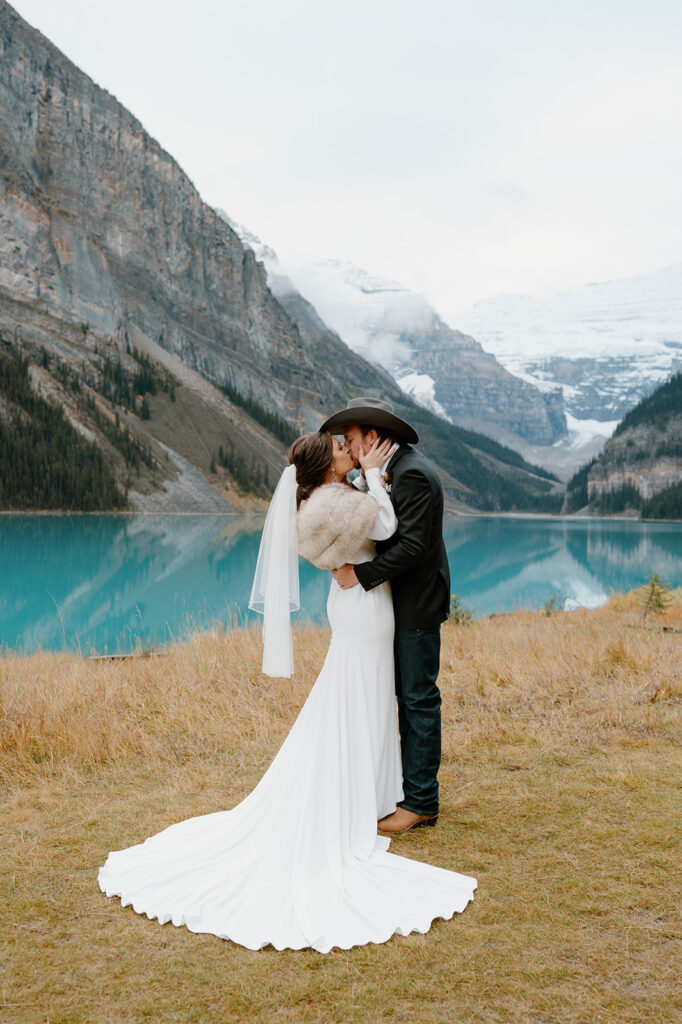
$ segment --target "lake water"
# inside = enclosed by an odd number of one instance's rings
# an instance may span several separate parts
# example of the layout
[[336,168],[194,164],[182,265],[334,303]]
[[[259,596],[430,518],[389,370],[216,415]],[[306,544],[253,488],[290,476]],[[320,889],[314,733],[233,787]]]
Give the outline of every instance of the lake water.
[[[218,622],[244,621],[258,549],[263,518],[216,515],[1,515],[0,520],[0,646],[28,653],[37,649],[119,653],[162,644]],[[452,590],[477,616],[524,607],[537,608],[557,592],[569,608],[603,605],[609,595],[639,585],[654,572],[674,585],[682,585],[682,525],[631,521],[480,516],[447,518],[444,531],[452,575]],[[301,562],[301,617],[323,622],[329,576]]]

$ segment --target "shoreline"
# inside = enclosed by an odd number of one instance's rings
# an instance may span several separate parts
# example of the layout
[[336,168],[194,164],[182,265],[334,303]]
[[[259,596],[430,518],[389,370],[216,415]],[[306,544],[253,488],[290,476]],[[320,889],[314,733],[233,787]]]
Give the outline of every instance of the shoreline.
[[[82,663],[116,663],[162,657],[174,657],[181,649],[198,642],[203,643],[212,637],[217,641],[228,635],[261,633],[261,621],[258,616],[251,619],[247,616],[238,622],[225,623],[221,621],[190,631],[187,635],[133,650],[106,652],[93,650],[87,654],[78,649],[37,648],[28,652],[0,644],[0,666],[5,659],[26,660],[36,656],[59,657],[67,656],[75,658]],[[644,583],[639,587],[611,593],[599,604],[559,608],[547,614],[543,606],[533,607],[529,605],[475,615],[464,625],[451,617],[441,624],[443,628],[467,629],[470,625],[486,628],[486,624],[495,620],[511,622],[515,619],[525,620],[530,615],[540,620],[562,616],[573,618],[578,611],[590,615],[613,608],[626,607],[631,611],[643,609],[640,591],[648,585]],[[307,617],[292,621],[292,632],[295,639],[298,634],[298,643],[311,634],[319,637],[329,632],[329,623]],[[682,604],[682,586],[673,586],[670,592],[673,605]],[[673,627],[672,631],[682,634],[682,628]]]
[[455,516],[465,518],[502,518],[525,519],[544,519],[568,521],[587,521],[594,522],[611,521],[656,524],[664,524],[673,523],[682,524],[682,518],[670,519],[654,519],[615,514],[602,515],[520,512],[479,512],[445,511],[444,516]]
[[243,512],[237,511],[224,512],[192,511],[142,511],[114,510],[110,511],[30,510],[0,510],[0,516],[55,516],[59,517],[72,516],[109,516],[119,518],[133,517],[172,516],[202,516],[213,517],[217,516],[231,518],[237,516],[265,516],[265,512],[256,510]]
[[[37,516],[45,517],[88,516],[96,517],[107,516],[119,518],[148,517],[185,517],[196,516],[233,518],[238,517],[258,517],[265,518],[266,510],[228,511],[213,512],[209,511],[140,511],[124,510],[96,511],[39,509],[41,510],[0,510],[0,517]],[[655,524],[682,524],[682,518],[668,519],[654,519],[615,514],[605,515],[546,513],[537,512],[479,511],[445,510],[443,518],[495,518],[601,522],[610,521]]]

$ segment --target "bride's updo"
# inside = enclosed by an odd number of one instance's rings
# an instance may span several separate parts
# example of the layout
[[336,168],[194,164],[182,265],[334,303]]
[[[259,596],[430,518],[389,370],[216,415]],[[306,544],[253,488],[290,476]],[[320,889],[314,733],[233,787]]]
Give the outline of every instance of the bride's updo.
[[323,484],[333,460],[333,444],[331,435],[325,432],[316,431],[299,437],[291,446],[288,453],[289,463],[296,465],[297,497],[297,507],[312,494],[315,489]]

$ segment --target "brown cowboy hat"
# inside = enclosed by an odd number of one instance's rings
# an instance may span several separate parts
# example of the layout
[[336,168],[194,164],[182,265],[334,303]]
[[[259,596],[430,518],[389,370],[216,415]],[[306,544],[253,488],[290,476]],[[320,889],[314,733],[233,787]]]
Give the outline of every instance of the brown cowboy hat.
[[354,424],[386,429],[397,441],[414,444],[418,442],[418,434],[410,424],[396,416],[393,411],[393,406],[388,402],[377,398],[365,397],[360,397],[349,400],[346,409],[336,413],[326,420],[319,429],[333,434],[342,433],[346,427]]

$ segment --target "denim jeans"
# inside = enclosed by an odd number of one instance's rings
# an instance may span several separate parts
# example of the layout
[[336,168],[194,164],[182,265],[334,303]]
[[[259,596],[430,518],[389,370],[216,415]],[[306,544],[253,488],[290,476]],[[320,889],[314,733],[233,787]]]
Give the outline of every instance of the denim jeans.
[[438,785],[437,776],[441,755],[441,696],[436,682],[439,670],[440,642],[440,626],[433,628],[414,630],[396,629],[395,639],[396,683],[403,775],[404,798],[399,805],[417,814],[438,814]]

